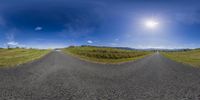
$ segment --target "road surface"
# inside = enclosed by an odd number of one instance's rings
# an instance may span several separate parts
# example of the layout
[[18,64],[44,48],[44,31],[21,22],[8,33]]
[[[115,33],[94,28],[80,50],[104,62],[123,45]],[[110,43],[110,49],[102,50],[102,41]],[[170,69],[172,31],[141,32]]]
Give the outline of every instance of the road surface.
[[118,65],[108,65],[96,64],[88,62],[82,61],[73,57],[66,55],[61,52],[54,51],[49,54],[42,59],[34,62],[19,66],[14,68],[4,69],[0,69],[0,100],[200,100],[200,70],[196,68],[189,67],[185,65],[174,62],[162,56],[158,53],[152,55],[143,59],[138,60],[134,62],[131,62]]

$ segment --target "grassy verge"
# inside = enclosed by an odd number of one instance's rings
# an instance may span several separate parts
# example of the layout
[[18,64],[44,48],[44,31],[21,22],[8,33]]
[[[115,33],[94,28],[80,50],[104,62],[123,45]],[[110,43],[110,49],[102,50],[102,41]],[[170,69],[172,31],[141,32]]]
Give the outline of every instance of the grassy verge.
[[179,51],[175,52],[163,52],[162,54],[168,58],[169,58],[175,61],[191,65],[195,67],[200,67],[200,50],[193,50],[189,51],[181,51],[177,52]]
[[31,61],[35,60],[40,58],[46,54],[49,53],[49,50],[45,50],[29,49],[0,49],[0,67],[5,66],[3,67],[14,66],[20,64],[21,64]]
[[151,52],[143,51],[127,50],[117,49],[113,48],[109,48],[93,47],[87,46],[85,47],[71,47],[63,49],[64,52],[80,58],[84,60],[100,63],[106,63],[113,64],[126,62],[134,60],[141,58],[142,58],[147,55],[150,54],[151,54]]

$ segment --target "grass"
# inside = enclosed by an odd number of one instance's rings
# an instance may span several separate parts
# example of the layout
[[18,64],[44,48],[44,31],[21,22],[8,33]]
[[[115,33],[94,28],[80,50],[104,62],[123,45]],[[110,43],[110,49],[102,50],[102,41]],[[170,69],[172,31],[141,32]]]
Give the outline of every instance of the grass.
[[8,67],[17,65],[32,61],[40,58],[49,52],[49,50],[45,50],[31,49],[0,49],[0,67]]
[[142,58],[147,55],[151,53],[152,52],[143,51],[129,50],[125,50],[113,48],[105,47],[107,48],[103,47],[105,48],[99,47],[85,46],[83,47],[71,47],[63,49],[64,52],[80,58],[84,60],[100,63],[106,63],[113,64],[126,62],[134,60],[141,58]]
[[169,52],[163,52],[162,54],[168,58],[172,59],[172,60],[186,64],[192,65],[192,66],[196,67],[200,67],[200,49],[196,49],[198,50],[183,51]]

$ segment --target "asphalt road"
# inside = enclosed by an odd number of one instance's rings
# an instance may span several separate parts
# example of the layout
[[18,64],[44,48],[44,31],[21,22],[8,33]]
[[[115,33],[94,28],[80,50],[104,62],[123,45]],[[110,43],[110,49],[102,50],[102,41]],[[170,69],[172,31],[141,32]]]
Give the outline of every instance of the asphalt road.
[[117,65],[107,65],[97,64],[86,62],[64,54],[60,52],[52,52],[40,60],[30,63],[13,68],[5,69],[0,69],[0,100],[200,100],[200,69],[189,67],[189,66],[177,63],[165,58],[158,53],[140,60],[123,64]]

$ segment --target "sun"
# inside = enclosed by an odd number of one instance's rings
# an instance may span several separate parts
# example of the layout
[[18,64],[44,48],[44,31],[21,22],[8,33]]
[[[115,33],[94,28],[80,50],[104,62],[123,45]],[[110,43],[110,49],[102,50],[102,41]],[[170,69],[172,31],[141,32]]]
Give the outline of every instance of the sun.
[[153,29],[157,28],[159,23],[157,21],[153,20],[148,20],[145,22],[145,26],[148,28]]

